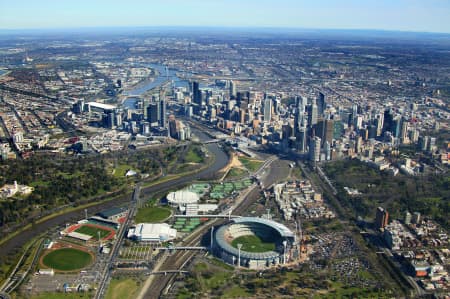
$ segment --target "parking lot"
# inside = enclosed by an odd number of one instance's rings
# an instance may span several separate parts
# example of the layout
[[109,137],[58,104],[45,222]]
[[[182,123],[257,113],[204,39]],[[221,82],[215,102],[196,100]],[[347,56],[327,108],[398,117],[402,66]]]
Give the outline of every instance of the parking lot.
[[369,263],[364,257],[364,255],[351,236],[344,233],[327,233],[313,236],[313,252],[308,263],[309,267],[312,271],[319,272],[327,271],[329,276],[332,281],[341,282],[352,287],[382,287],[374,274],[374,270]]
[[137,244],[133,243],[128,246],[124,246],[120,249],[119,258],[121,260],[128,260],[133,261],[144,260],[148,261],[152,259],[153,259],[155,253],[154,249],[155,245],[152,244],[138,243]]

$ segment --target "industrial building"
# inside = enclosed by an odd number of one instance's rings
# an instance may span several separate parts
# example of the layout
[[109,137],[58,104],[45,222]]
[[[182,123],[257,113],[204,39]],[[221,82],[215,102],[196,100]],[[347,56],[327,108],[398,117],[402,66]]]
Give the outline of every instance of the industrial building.
[[163,223],[159,223],[155,224],[151,223],[139,223],[134,228],[130,228],[127,235],[128,239],[133,239],[138,241],[155,242],[160,242],[169,241],[175,239],[177,234],[176,230],[171,228],[169,224]]
[[[213,240],[213,253],[227,263],[238,266],[247,267],[251,269],[263,269],[275,265],[285,263],[290,259],[290,250],[295,241],[295,236],[293,232],[284,225],[271,220],[255,217],[234,218],[231,222],[222,226],[215,232]],[[275,244],[275,250],[263,252],[249,252],[236,248],[231,244],[233,239],[250,235],[255,235],[262,239],[271,238]]]

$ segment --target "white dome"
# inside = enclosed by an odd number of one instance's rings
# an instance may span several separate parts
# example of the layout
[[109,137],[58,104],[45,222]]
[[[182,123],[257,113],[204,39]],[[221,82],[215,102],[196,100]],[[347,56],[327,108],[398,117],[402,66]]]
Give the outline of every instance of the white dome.
[[199,200],[199,196],[195,193],[190,191],[184,190],[179,190],[179,191],[168,193],[167,198],[168,202],[173,205],[184,205],[193,203],[197,203]]

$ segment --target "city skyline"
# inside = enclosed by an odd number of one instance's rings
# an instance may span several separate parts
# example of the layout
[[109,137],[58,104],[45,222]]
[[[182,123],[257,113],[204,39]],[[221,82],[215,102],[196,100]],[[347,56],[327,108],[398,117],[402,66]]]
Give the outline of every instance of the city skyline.
[[55,2],[48,0],[36,2],[23,0],[8,2],[1,0],[0,5],[0,29],[57,29],[111,27],[164,27],[168,26],[181,27],[255,27],[321,29],[353,29],[424,32],[450,33],[450,21],[447,17],[450,13],[450,3],[442,0],[424,1],[408,1],[404,0],[390,1],[366,1],[362,2],[350,0],[341,1],[323,0],[313,2],[285,0],[279,1],[266,0],[262,1],[206,1],[202,0],[184,1],[175,0],[150,2],[135,0],[126,2],[112,1],[102,1]]

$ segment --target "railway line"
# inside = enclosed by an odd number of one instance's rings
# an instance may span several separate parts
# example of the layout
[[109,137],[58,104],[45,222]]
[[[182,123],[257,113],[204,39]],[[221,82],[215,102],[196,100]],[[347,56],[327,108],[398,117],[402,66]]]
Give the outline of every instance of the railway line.
[[[153,271],[164,272],[164,269],[175,269],[182,270],[199,251],[193,250],[187,250],[185,251],[174,251],[171,256],[166,256],[164,261],[159,265],[158,269],[153,269]],[[167,273],[167,275],[161,275],[153,278],[143,298],[155,299],[160,298],[171,285],[178,273]],[[233,213],[237,215],[242,214],[249,209],[249,208],[259,197],[261,190],[258,186],[252,185],[244,192],[234,208]],[[184,241],[182,247],[192,247],[199,246],[204,235],[214,226],[223,224],[228,220],[216,218],[216,219],[211,220],[187,237]]]

